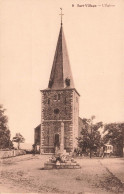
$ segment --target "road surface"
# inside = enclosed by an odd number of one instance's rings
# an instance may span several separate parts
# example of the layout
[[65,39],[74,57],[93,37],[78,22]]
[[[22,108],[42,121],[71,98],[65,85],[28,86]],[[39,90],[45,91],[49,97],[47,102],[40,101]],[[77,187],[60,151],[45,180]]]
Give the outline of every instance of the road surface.
[[21,156],[12,158],[6,159],[1,160],[0,175],[0,193],[41,193],[65,193],[69,194],[73,193],[96,194],[101,194],[124,193],[124,186],[123,182],[124,178],[123,168],[124,164],[124,159],[116,159],[112,158],[106,159],[100,159],[96,158],[90,159],[88,158],[76,159],[79,164],[81,165],[81,169],[65,169],[43,170],[44,163],[48,158],[49,156],[34,155],[36,156],[29,155]]

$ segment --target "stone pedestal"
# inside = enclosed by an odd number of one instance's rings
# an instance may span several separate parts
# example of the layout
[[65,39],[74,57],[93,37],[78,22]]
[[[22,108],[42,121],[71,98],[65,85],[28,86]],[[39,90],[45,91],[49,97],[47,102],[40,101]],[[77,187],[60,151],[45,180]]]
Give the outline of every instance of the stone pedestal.
[[64,151],[64,124],[62,121],[61,125],[61,129],[60,142],[60,148],[59,150],[57,149],[56,148],[55,155],[52,156],[44,165],[44,169],[48,170],[51,169],[79,169],[80,167],[80,166],[76,161],[75,162],[73,158],[70,157],[68,153],[67,154],[65,149]]

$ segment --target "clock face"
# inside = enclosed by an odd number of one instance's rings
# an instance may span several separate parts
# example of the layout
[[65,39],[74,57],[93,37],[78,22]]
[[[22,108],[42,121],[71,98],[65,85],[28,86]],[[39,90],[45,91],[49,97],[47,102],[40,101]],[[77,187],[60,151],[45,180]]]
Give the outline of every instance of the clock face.
[[59,114],[59,109],[57,108],[55,109],[54,110],[54,114]]

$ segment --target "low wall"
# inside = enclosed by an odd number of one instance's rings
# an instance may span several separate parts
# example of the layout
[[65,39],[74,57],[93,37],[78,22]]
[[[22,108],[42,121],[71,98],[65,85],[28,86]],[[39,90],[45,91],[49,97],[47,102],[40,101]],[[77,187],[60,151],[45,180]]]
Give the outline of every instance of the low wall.
[[23,150],[11,150],[7,151],[0,151],[0,159],[12,157],[21,155],[25,155],[27,153]]

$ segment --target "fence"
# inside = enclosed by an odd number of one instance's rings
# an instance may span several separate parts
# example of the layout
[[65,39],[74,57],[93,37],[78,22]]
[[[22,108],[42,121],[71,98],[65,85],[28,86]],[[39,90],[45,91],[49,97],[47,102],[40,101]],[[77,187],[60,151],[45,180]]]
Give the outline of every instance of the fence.
[[23,150],[8,150],[6,151],[0,150],[0,159],[12,157],[21,155],[25,155],[27,153]]

